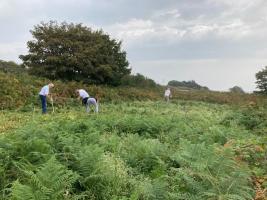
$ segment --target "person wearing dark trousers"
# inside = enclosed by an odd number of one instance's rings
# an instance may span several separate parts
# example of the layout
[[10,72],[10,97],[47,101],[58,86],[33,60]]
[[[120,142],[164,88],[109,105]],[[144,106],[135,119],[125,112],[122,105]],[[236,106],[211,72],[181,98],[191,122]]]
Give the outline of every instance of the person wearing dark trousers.
[[50,95],[50,99],[52,102],[52,99],[49,92],[50,89],[54,87],[54,84],[53,83],[49,83],[49,84],[44,86],[39,93],[39,94],[41,101],[42,109],[42,113],[45,114],[47,113],[47,97],[49,97]]

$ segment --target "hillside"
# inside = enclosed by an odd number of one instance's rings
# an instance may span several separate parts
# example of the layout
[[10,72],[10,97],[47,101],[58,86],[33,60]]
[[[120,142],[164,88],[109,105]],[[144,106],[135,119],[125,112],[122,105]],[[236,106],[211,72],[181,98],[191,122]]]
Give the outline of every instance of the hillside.
[[[75,92],[76,89],[83,88],[89,91],[90,95],[98,97],[101,102],[125,101],[140,100],[159,100],[161,97],[163,92],[163,88],[148,88],[132,87],[128,86],[124,87],[111,87],[103,85],[100,86],[83,84],[79,82],[71,82],[53,81],[55,87],[52,92],[53,98],[55,102],[55,106],[61,106],[77,104],[75,100],[76,97]],[[34,105],[39,103],[38,93],[41,87],[50,81],[47,79],[37,77],[26,74],[20,74],[6,73],[0,72],[0,86],[1,84],[0,92],[1,96],[0,103],[0,109],[12,108],[19,108],[30,105]]]
[[[142,101],[149,100],[162,100],[165,87],[161,86],[151,87],[142,87],[142,84],[138,86],[138,81],[134,80],[136,84],[125,86],[112,87],[104,85],[90,85],[77,82],[70,82],[54,81],[56,87],[53,89],[52,93],[55,105],[60,107],[68,105],[68,106],[77,105],[77,101],[75,99],[75,90],[78,88],[85,88],[93,96],[97,96],[101,102],[117,102],[138,100]],[[0,102],[0,109],[15,109],[27,107],[39,104],[38,93],[41,87],[49,82],[50,80],[29,75],[26,73],[15,71],[5,73],[0,71],[0,86],[1,84],[0,93],[1,97]],[[224,104],[245,105],[250,104],[261,105],[266,102],[266,98],[262,96],[250,94],[237,94],[225,92],[217,92],[205,90],[186,90],[179,88],[172,88],[173,99],[202,101],[206,102]]]

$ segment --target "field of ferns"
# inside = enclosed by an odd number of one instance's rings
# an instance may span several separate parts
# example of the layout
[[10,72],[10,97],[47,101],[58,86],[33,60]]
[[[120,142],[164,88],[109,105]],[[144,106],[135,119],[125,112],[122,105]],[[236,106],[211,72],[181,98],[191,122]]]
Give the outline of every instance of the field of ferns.
[[200,102],[175,100],[170,103],[156,101],[113,103],[104,103],[100,105],[100,113],[85,113],[83,107],[59,108],[46,115],[41,115],[38,109],[24,111],[0,111],[0,199],[25,200],[77,200],[81,199],[102,200],[250,200],[266,200],[267,176],[267,119],[266,108],[253,105],[238,107]]

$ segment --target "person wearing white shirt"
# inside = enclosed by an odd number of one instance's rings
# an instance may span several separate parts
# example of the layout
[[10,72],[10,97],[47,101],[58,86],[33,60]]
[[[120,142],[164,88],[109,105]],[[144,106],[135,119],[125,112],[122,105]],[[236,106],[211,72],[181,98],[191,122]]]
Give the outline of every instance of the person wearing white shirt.
[[50,100],[52,101],[52,99],[49,92],[50,88],[53,88],[54,86],[54,84],[53,83],[49,83],[48,85],[43,86],[40,92],[39,91],[40,100],[41,98],[42,109],[42,113],[45,114],[47,113],[47,100],[46,98],[50,96]]
[[90,112],[90,107],[92,104],[95,108],[95,111],[97,114],[98,110],[98,102],[97,98],[90,97],[88,93],[83,89],[77,89],[76,92],[78,96],[78,99],[82,99],[82,104],[85,105],[86,109],[86,112]]
[[171,97],[171,92],[170,88],[168,88],[165,90],[164,97],[167,102],[169,102],[169,101]]

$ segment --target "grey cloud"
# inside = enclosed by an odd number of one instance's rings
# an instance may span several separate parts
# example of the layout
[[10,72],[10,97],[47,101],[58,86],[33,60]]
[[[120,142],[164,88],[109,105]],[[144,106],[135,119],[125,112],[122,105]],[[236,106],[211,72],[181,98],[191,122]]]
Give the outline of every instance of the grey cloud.
[[195,80],[199,83],[208,87],[213,90],[220,90],[227,91],[231,87],[235,85],[239,85],[247,91],[252,92],[255,88],[255,79],[254,72],[262,69],[262,65],[267,62],[267,59],[254,60],[252,59],[233,59],[235,60],[227,59],[211,59],[187,60],[183,60],[163,60],[145,61],[133,63],[137,66],[134,70],[136,72],[140,72],[156,80],[162,84],[166,84],[170,80]]
[[[216,71],[230,79],[227,83],[239,83],[249,90],[254,87],[253,81],[255,73],[264,63],[267,52],[266,44],[267,24],[267,1],[262,0],[167,0],[83,0],[9,0],[0,0],[0,22],[1,26],[0,49],[0,59],[13,60],[19,61],[18,55],[26,53],[26,43],[31,37],[29,30],[41,21],[47,21],[52,20],[73,22],[77,23],[81,22],[94,28],[101,28],[116,38],[123,41],[123,46],[128,53],[128,57],[134,72],[139,71],[159,81],[171,78],[167,73],[164,78],[155,74],[164,74],[166,67],[171,74],[177,74],[177,79],[195,78],[198,82],[209,80],[206,85],[218,89],[225,89],[224,85],[220,85],[213,80],[209,79],[209,75],[213,77]],[[246,67],[246,72],[238,77],[229,76],[230,68],[224,65],[230,66],[236,72]],[[188,71],[205,71],[193,77],[188,76]],[[188,66],[182,68],[168,67],[176,64],[170,64],[168,60],[174,60],[177,65]],[[249,62],[242,62],[242,59],[249,59]],[[249,86],[243,82],[249,79]],[[178,73],[171,73],[172,69]],[[152,70],[151,65],[156,66]]]

